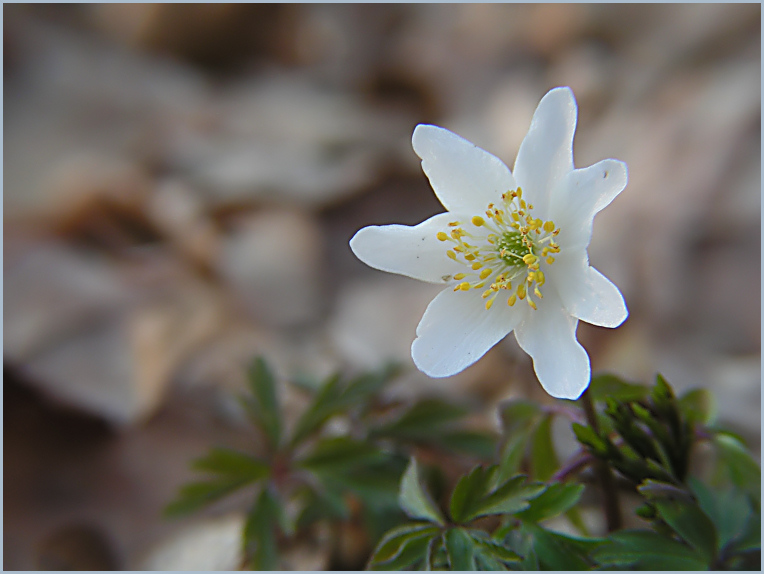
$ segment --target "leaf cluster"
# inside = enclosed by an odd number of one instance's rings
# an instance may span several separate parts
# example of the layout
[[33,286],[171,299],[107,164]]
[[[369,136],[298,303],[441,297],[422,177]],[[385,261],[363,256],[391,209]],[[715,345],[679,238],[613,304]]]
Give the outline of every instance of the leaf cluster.
[[[320,520],[341,521],[355,517],[360,507],[361,518],[373,541],[405,518],[398,505],[397,492],[401,475],[406,465],[407,450],[416,445],[427,445],[480,457],[491,456],[495,449],[496,439],[489,434],[465,430],[460,423],[467,410],[440,400],[426,399],[385,414],[376,412],[381,390],[398,374],[399,369],[393,366],[351,378],[334,375],[315,386],[301,385],[311,395],[307,406],[291,427],[287,428],[279,395],[279,383],[264,359],[257,358],[249,368],[247,393],[240,397],[240,404],[265,446],[250,453],[224,448],[214,448],[191,464],[193,470],[203,473],[203,478],[181,487],[176,499],[165,508],[167,516],[179,516],[193,512],[246,487],[253,489],[254,498],[247,515],[242,541],[247,564],[254,569],[278,569],[280,541]],[[341,418],[350,432],[340,434],[329,432],[329,421]]]

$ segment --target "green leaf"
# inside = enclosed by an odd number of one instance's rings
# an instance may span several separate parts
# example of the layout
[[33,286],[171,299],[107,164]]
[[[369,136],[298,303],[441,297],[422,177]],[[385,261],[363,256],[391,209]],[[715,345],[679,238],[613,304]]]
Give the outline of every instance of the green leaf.
[[662,519],[705,560],[706,564],[710,565],[715,558],[717,545],[717,534],[714,525],[711,521],[695,503],[677,499],[670,500],[662,499],[653,502]]
[[364,441],[360,441],[347,437],[342,436],[323,439],[317,442],[312,451],[297,463],[300,467],[316,473],[331,474],[340,473],[350,468],[379,461],[382,457],[381,451],[375,446]]
[[592,401],[599,402],[609,398],[622,402],[635,401],[645,398],[649,392],[649,388],[645,385],[629,383],[614,375],[610,374],[600,374],[592,377],[591,382],[587,391],[590,396]]
[[760,550],[761,542],[761,518],[759,513],[752,513],[749,517],[743,533],[740,537],[736,539],[732,545],[734,552],[739,553],[748,552],[756,550]]
[[590,448],[593,452],[595,454],[599,456],[605,456],[609,450],[607,443],[590,427],[573,422],[572,425],[572,429],[579,443]]
[[302,413],[295,426],[290,444],[294,447],[314,432],[320,429],[327,420],[342,411],[345,406],[339,399],[342,392],[340,374],[329,377],[323,384],[307,409]]
[[399,499],[400,506],[409,517],[416,519],[424,519],[438,524],[442,526],[445,522],[439,510],[429,494],[422,486],[420,482],[419,477],[416,459],[412,457],[408,466],[401,480]]
[[491,433],[479,431],[461,430],[443,431],[433,442],[439,446],[450,451],[462,452],[484,459],[492,458],[495,454],[497,443],[496,437]]
[[460,478],[452,493],[450,504],[450,512],[452,520],[457,523],[467,522],[469,513],[475,508],[477,503],[481,500],[488,488],[489,473],[481,466],[476,466],[467,474]]
[[394,421],[378,427],[372,431],[374,436],[379,436],[408,439],[418,439],[432,437],[437,438],[445,426],[450,424],[467,414],[468,410],[461,406],[445,402],[438,399],[425,399],[414,404]]
[[164,512],[167,517],[175,517],[187,514],[197,510],[210,503],[221,498],[252,482],[247,479],[225,477],[214,481],[195,482],[187,484],[181,487],[175,500],[166,507]]
[[262,358],[256,358],[248,372],[249,390],[253,398],[245,397],[243,403],[254,423],[261,428],[273,448],[278,448],[281,439],[283,423],[281,416],[281,410],[276,391],[276,381],[274,376],[267,364]]
[[552,476],[559,466],[552,440],[552,435],[551,428],[553,415],[546,415],[538,425],[533,435],[531,446],[531,476],[537,480],[546,481]]
[[546,490],[536,497],[529,501],[530,507],[516,514],[517,518],[525,521],[538,522],[552,518],[566,512],[575,506],[582,496],[584,489],[584,484],[566,483],[555,483],[549,485]]
[[517,474],[520,470],[525,453],[527,448],[527,444],[532,432],[532,428],[528,428],[513,434],[507,439],[502,448],[500,456],[500,463],[497,479],[502,482]]
[[717,416],[718,408],[713,395],[708,389],[692,389],[683,394],[678,400],[678,404],[681,411],[686,419],[694,423],[699,423],[705,425],[710,425],[714,423]]
[[693,492],[698,500],[699,506],[714,524],[718,536],[717,545],[717,550],[724,548],[728,543],[744,534],[749,519],[753,514],[747,498],[742,492],[734,490],[718,491],[712,490],[695,478],[691,478],[689,482]]
[[521,475],[511,479],[485,495],[475,504],[465,511],[464,520],[466,522],[482,516],[497,514],[513,514],[529,508],[529,500],[537,496],[546,489],[546,485],[539,483],[525,483],[525,477]]
[[468,533],[475,543],[477,548],[477,554],[485,556],[489,556],[495,560],[506,563],[522,561],[522,557],[502,544],[492,539],[482,530],[469,530]]
[[251,568],[255,570],[276,570],[278,566],[278,553],[276,541],[276,526],[281,520],[282,509],[279,501],[268,488],[264,488],[248,514],[243,533],[245,549]]
[[476,550],[474,541],[462,528],[452,528],[446,532],[444,536],[445,546],[448,557],[451,571],[471,571],[476,570],[475,559]]
[[590,553],[602,543],[602,539],[589,539],[573,537],[550,531],[532,524],[527,524],[523,527],[533,535],[533,547],[541,567],[548,570],[587,570],[591,568],[592,563],[589,557]]
[[726,433],[717,433],[714,437],[713,442],[717,449],[722,465],[727,471],[733,484],[748,494],[759,506],[761,501],[761,471],[759,466],[742,443],[732,436]]
[[688,546],[669,537],[647,530],[623,530],[610,535],[608,541],[594,550],[593,558],[601,565],[607,568],[617,566],[645,570],[706,570],[708,566],[703,558]]
[[[389,532],[381,541],[372,557],[369,566],[369,570],[402,570],[421,560],[427,561],[432,539],[440,535],[440,529],[430,524],[426,526],[417,525],[405,525]],[[415,526],[410,531],[406,528],[411,526]]]
[[207,455],[192,462],[191,467],[196,470],[229,476],[231,478],[238,478],[249,481],[253,481],[267,477],[270,473],[270,468],[266,463],[247,454],[226,448],[213,448]]
[[439,528],[428,522],[420,522],[402,525],[395,528],[386,533],[379,542],[371,557],[370,564],[383,563],[393,559],[400,553],[406,543],[414,538],[436,534],[440,532]]

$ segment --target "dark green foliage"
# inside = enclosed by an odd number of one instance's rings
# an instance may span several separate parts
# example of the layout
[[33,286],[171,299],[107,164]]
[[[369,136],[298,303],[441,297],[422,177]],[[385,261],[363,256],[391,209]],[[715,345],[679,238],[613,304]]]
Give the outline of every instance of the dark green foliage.
[[[183,487],[165,512],[174,516],[193,511],[246,486],[255,493],[242,536],[247,566],[256,569],[279,569],[279,544],[319,521],[356,521],[377,544],[368,562],[369,570],[585,570],[600,569],[695,570],[760,569],[760,468],[739,436],[715,426],[715,404],[709,392],[694,389],[677,398],[660,374],[653,388],[626,382],[612,375],[595,376],[588,392],[596,426],[584,425],[581,401],[548,408],[525,400],[510,401],[501,408],[502,434],[500,441],[489,433],[464,429],[460,424],[468,409],[434,398],[394,408],[380,403],[378,393],[397,370],[392,367],[350,379],[332,375],[321,384],[300,387],[312,396],[290,435],[286,432],[275,379],[265,362],[257,359],[249,371],[249,393],[240,401],[266,444],[262,455],[215,447],[191,466],[206,477]],[[586,487],[576,479],[597,459],[630,481],[632,491],[643,498],[635,513],[644,520],[645,528],[615,531],[604,537],[589,537],[578,508]],[[410,452],[414,447],[433,454],[462,453],[486,462],[462,473],[448,496],[448,472],[431,463],[420,466]],[[717,471],[709,483],[689,475],[692,447],[699,439],[708,441],[717,455]],[[556,416],[570,421],[581,450],[560,467],[552,436]],[[348,434],[328,436],[327,422],[339,416],[349,429]],[[553,530],[563,516],[585,536],[573,536]],[[586,499],[598,492],[593,486]]]

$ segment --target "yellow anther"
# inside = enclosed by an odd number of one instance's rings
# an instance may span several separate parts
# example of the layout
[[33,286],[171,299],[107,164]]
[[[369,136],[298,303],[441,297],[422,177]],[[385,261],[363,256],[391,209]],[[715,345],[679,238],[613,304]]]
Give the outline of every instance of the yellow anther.
[[471,221],[472,221],[472,224],[478,227],[485,225],[485,221],[482,217],[478,216],[474,216]]
[[543,228],[545,231],[550,232],[554,231],[555,227],[554,223],[552,221],[548,221],[544,223]]
[[486,268],[482,270],[479,276],[480,276],[480,279],[485,279],[489,276],[491,275],[492,271],[490,268]]
[[463,250],[463,248],[462,247],[457,245],[452,249],[457,252],[462,252]]
[[550,256],[546,260],[547,263],[551,265],[555,260],[555,258]]
[[512,212],[511,216],[514,221],[519,221],[519,216],[516,212]]
[[484,266],[483,265],[482,263],[478,261],[472,264],[471,267],[473,270],[477,270]]
[[534,301],[532,301],[529,297],[527,301],[527,302],[532,309],[537,310],[537,306]]
[[484,287],[485,287],[485,282],[482,282],[477,284],[472,287],[474,289],[480,289]]
[[538,257],[531,253],[527,253],[529,254],[524,255],[522,259],[525,264],[527,265],[531,265],[537,261],[538,261]]
[[456,254],[454,251],[450,250],[448,250],[446,254],[447,254],[448,257],[454,260],[457,260]]
[[495,298],[490,298],[492,299],[487,300],[485,304],[486,311],[487,309],[488,311],[491,307],[493,303]]
[[507,303],[510,307],[514,305],[517,299],[517,298],[514,294],[510,296],[507,302]]
[[535,279],[539,286],[543,285],[545,282],[545,276],[543,272],[539,270],[535,272]]
[[527,207],[527,205],[525,201],[526,200],[520,199],[519,204],[522,209],[526,209]]
[[451,222],[447,224],[451,227],[456,227],[460,225],[460,222],[456,221],[455,222]]
[[441,241],[446,241],[448,240],[448,236],[445,232],[441,231],[437,233],[437,239]]
[[535,228],[537,229],[542,227],[543,226],[543,222],[541,219],[537,218],[534,220]]
[[480,296],[485,299],[486,298],[493,292],[492,289],[488,289]]
[[469,261],[473,261],[475,258],[475,256],[471,254],[466,254],[464,257],[465,259]]
[[521,187],[518,187],[515,194],[516,197],[521,198],[522,196],[522,191]]
[[526,290],[525,283],[521,283],[517,288],[517,295],[519,299],[523,300],[526,296]]
[[467,274],[463,273],[458,273],[453,276],[453,278],[456,280],[460,280],[465,278]]
[[535,272],[531,271],[533,272],[529,272],[527,276],[527,281],[530,283],[534,281],[535,277]]
[[543,298],[543,296],[538,287],[537,285],[534,289],[534,292],[537,297],[542,298]]
[[468,282],[464,282],[460,284],[459,287],[462,291],[468,291],[470,288],[470,286]]

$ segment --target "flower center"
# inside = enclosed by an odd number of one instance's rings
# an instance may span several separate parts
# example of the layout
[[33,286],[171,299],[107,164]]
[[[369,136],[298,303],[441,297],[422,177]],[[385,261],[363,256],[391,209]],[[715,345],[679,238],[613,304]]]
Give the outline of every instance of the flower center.
[[[460,221],[449,222],[450,233],[438,232],[437,239],[455,244],[447,252],[448,257],[467,266],[470,270],[453,275],[453,279],[460,282],[454,287],[454,291],[487,288],[481,295],[486,300],[485,307],[489,310],[500,291],[511,291],[506,304],[513,306],[518,299],[525,300],[533,310],[538,308],[530,293],[539,298],[543,298],[540,288],[545,282],[545,274],[540,268],[542,261],[551,266],[555,262],[554,254],[560,253],[560,247],[553,239],[561,232],[552,221],[543,221],[532,216],[533,205],[522,200],[522,188],[502,194],[500,205],[489,204],[485,212],[487,219],[480,216],[473,217],[470,222],[475,229],[472,233],[464,230]],[[465,237],[475,244],[466,242]]]

